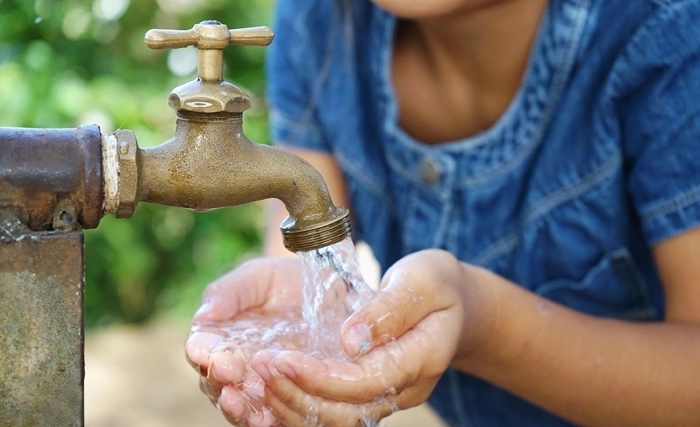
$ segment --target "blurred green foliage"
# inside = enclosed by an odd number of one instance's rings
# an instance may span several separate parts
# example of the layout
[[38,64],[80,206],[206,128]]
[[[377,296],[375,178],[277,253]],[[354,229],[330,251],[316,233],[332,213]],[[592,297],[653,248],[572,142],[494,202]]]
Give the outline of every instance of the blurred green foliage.
[[[141,146],[157,145],[171,137],[175,127],[175,113],[167,105],[167,96],[173,88],[196,77],[196,59],[190,48],[171,51],[151,51],[143,44],[143,35],[150,28],[188,29],[204,19],[217,19],[232,28],[269,24],[272,0],[0,0],[0,126],[41,127],[71,127],[96,122],[105,134],[120,128],[134,130]],[[131,220],[104,218],[97,230],[86,230],[86,323],[87,327],[115,322],[143,322],[158,312],[173,311],[189,316],[198,306],[202,290],[208,282],[259,250],[262,225],[262,208],[256,204],[201,213],[141,203]],[[249,138],[267,144],[266,111],[262,94],[264,48],[231,46],[225,53],[225,78],[246,90],[252,98],[253,108],[245,113],[244,129]]]

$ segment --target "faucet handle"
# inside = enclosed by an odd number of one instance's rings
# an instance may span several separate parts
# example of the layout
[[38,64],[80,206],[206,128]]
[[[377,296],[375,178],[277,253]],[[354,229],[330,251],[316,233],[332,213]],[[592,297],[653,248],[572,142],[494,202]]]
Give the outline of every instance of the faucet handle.
[[223,81],[223,50],[231,44],[241,45],[266,46],[272,42],[274,36],[270,27],[255,27],[229,30],[227,26],[217,21],[210,20],[194,25],[193,29],[185,30],[152,29],[145,34],[145,42],[148,47],[154,49],[181,48],[194,45],[198,50],[198,80],[176,87],[171,94],[168,101],[171,107],[178,111],[187,111],[199,113],[216,113],[221,112],[238,113],[250,108],[250,99],[243,91],[231,84]]
[[233,44],[240,45],[265,46],[269,45],[274,37],[272,30],[268,26],[234,29],[229,30],[227,26],[215,20],[207,20],[195,25],[192,29],[184,30],[152,29],[145,34],[145,44],[152,49],[158,49],[181,48],[194,45],[199,51],[198,60],[198,77],[205,81],[221,81],[223,72],[223,49]]

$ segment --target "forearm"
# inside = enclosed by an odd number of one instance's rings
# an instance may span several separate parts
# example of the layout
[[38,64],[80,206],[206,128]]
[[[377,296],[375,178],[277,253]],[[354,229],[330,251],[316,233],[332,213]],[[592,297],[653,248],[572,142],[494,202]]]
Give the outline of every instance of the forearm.
[[679,426],[700,425],[700,325],[689,323],[637,323],[592,317],[574,311],[533,294],[491,273],[479,269],[475,274],[482,286],[493,287],[497,313],[486,339],[476,348],[456,358],[453,365],[459,369],[489,381],[577,424],[595,426]]

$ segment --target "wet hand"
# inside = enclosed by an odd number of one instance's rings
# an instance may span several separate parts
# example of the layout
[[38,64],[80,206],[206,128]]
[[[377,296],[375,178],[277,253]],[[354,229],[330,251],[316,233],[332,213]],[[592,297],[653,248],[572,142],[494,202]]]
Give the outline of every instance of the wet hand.
[[226,341],[230,338],[227,326],[252,324],[259,330],[263,329],[267,321],[271,325],[281,319],[289,320],[290,313],[297,313],[301,302],[301,265],[297,258],[264,258],[247,262],[209,285],[204,294],[202,305],[193,318],[193,331],[186,344],[186,356],[191,365],[200,373],[200,387],[213,403],[219,404],[225,416],[231,423],[262,427],[278,425],[277,421],[262,404],[263,384],[259,376],[248,368],[246,357],[250,355],[242,352],[240,347],[228,347]]
[[341,332],[343,347],[353,361],[320,360],[297,351],[288,351],[276,355],[260,354],[251,361],[251,366],[265,381],[264,402],[285,426],[303,426],[316,416],[318,424],[355,427],[363,417],[377,420],[390,414],[395,410],[415,406],[425,401],[440,377],[458,354],[463,354],[478,341],[479,335],[488,329],[488,317],[480,307],[483,294],[471,291],[474,278],[470,268],[445,251],[429,250],[411,255],[401,260],[387,272],[382,283],[382,289],[374,299],[351,316],[344,324]]

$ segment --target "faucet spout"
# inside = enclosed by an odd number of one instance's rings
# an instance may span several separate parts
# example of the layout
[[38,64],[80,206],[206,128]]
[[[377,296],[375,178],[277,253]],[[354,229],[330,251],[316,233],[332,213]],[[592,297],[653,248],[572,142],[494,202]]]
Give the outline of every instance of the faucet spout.
[[136,151],[132,157],[125,156],[125,162],[133,158],[134,167],[123,165],[126,170],[135,169],[136,174],[123,174],[120,180],[129,179],[136,182],[120,182],[120,191],[135,193],[134,207],[140,201],[187,208],[200,211],[242,204],[270,198],[281,199],[290,215],[281,225],[285,246],[293,252],[313,250],[340,241],[350,234],[350,225],[347,210],[333,205],[325,183],[319,173],[307,162],[295,155],[275,147],[252,143],[242,131],[242,113],[198,113],[178,111],[175,135],[163,144],[152,148],[141,149],[132,141],[132,150],[120,148],[119,153]]

